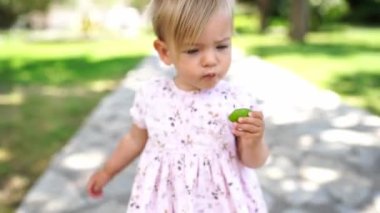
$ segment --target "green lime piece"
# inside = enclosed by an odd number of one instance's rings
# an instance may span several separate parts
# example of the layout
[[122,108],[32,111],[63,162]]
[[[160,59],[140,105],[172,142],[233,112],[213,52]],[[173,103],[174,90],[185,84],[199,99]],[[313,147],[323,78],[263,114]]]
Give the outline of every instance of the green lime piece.
[[251,110],[247,108],[238,108],[240,109],[236,109],[228,116],[230,117],[228,117],[231,122],[236,122],[241,117],[248,117],[250,112],[251,112]]

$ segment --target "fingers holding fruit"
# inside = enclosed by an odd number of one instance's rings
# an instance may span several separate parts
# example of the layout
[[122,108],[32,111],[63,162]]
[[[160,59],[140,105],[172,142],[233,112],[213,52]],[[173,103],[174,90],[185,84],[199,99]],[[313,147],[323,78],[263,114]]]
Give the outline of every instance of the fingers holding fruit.
[[229,117],[229,118],[233,123],[234,121],[234,126],[232,130],[235,136],[240,137],[248,138],[252,140],[256,138],[261,138],[263,134],[264,130],[264,125],[263,116],[262,112],[258,111],[251,111],[248,109],[236,109]]

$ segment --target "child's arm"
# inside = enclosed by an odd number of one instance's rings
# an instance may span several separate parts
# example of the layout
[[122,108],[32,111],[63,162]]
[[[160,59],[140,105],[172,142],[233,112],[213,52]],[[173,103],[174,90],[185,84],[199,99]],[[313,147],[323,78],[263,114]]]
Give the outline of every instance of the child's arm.
[[250,112],[249,117],[242,117],[235,123],[235,127],[233,130],[234,135],[237,137],[237,145],[238,155],[243,164],[247,166],[247,167],[256,168],[260,167],[264,165],[269,155],[269,151],[268,147],[264,141],[264,131],[265,127],[262,112],[255,112]]
[[103,167],[94,174],[90,179],[87,186],[87,190],[90,196],[96,197],[101,195],[103,187],[118,173],[125,167],[129,164],[141,153],[145,146],[147,139],[147,129],[142,129],[133,124],[128,134],[121,139],[115,150],[105,163]]

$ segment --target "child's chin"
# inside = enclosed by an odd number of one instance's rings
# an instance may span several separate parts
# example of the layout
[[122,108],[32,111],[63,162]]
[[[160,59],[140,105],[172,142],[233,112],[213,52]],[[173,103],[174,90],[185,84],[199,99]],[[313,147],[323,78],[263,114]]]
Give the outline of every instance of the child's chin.
[[213,88],[218,84],[219,80],[216,80],[212,82],[208,82],[208,83],[203,85],[202,89],[205,90],[212,89]]

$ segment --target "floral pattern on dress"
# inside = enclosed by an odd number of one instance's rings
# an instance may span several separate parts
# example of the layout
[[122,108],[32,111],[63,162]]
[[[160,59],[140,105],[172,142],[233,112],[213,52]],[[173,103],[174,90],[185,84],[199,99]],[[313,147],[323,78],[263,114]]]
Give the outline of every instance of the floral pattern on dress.
[[255,99],[249,94],[225,81],[221,81],[213,88],[208,90],[187,92],[177,88],[172,79],[159,78],[149,82],[137,91],[134,103],[130,111],[135,124],[148,130],[148,140],[140,158],[127,212],[181,213],[224,212],[250,213],[255,212],[261,213],[267,210],[257,178],[253,169],[245,168],[239,160],[236,152],[235,139],[231,130],[232,124],[228,120],[228,115],[236,108],[244,107],[254,109],[256,105]]

